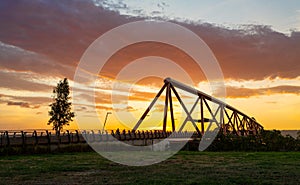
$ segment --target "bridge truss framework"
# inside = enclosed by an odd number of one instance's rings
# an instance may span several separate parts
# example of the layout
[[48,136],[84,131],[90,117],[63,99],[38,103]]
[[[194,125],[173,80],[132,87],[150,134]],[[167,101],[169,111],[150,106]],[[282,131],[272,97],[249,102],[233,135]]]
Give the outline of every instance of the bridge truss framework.
[[[167,77],[164,81],[164,84],[141,117],[132,130],[138,130],[138,128],[142,123],[145,118],[163,92],[165,91],[166,94],[165,99],[164,109],[163,126],[162,130],[166,131],[167,126],[168,110],[170,110],[170,116],[172,127],[172,132],[176,131],[175,126],[174,112],[172,96],[174,94],[187,116],[180,127],[178,131],[181,132],[184,128],[187,122],[190,121],[199,135],[203,135],[205,132],[210,130],[212,125],[214,124],[225,134],[233,134],[239,136],[255,135],[259,133],[264,128],[255,119],[250,117],[233,107],[223,102],[194,88],[188,86],[175,80]],[[189,111],[177,91],[176,88],[183,90],[197,96],[198,97]],[[198,104],[200,107],[200,119],[193,119],[192,114],[197,106]],[[209,112],[210,118],[205,117],[204,111]],[[205,131],[205,123],[209,123],[206,129]],[[200,129],[198,126],[196,123],[200,123]]]

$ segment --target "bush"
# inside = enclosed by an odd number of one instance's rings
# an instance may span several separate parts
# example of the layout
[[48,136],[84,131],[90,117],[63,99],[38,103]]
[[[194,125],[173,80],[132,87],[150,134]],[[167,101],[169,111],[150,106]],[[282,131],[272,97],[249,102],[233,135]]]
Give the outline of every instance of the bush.
[[270,130],[265,130],[255,136],[252,135],[248,136],[238,136],[231,134],[224,135],[223,132],[219,132],[217,137],[212,144],[207,150],[210,151],[300,151],[300,138],[296,139],[290,136],[283,136],[280,131],[276,130],[268,131]]

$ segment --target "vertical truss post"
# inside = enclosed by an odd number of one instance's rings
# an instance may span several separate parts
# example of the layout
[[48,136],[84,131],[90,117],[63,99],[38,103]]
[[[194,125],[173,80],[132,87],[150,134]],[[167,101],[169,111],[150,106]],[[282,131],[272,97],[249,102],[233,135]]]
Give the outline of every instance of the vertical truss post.
[[168,92],[170,107],[171,120],[172,124],[172,132],[176,131],[175,130],[175,123],[174,119],[173,106],[172,99],[171,90],[169,86],[169,92],[168,90],[169,94]]
[[168,107],[169,102],[168,104],[169,95],[170,87],[170,83],[168,83],[166,89],[165,104],[164,108],[164,112],[163,127],[163,131],[166,132],[167,121]]
[[234,111],[234,116],[233,121],[234,119],[234,125],[236,126],[237,130],[237,135],[240,136],[241,134],[238,122],[237,117],[237,113],[238,112]]
[[200,104],[200,108],[201,120],[201,132],[203,136],[204,133],[204,115],[203,102],[203,98],[201,95],[200,99],[201,98]]
[[220,106],[220,128],[223,129],[225,127],[224,122],[224,111],[223,113],[224,109],[224,105],[222,103]]
[[224,133],[225,126],[224,119],[224,106],[222,103],[220,106],[220,112],[221,110],[220,115],[220,129],[222,129]]

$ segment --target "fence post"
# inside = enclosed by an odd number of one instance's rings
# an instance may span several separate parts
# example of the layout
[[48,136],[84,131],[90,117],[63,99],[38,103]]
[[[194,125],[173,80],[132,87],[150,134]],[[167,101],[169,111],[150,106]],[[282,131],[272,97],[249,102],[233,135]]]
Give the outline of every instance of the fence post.
[[87,131],[85,130],[84,129],[82,133],[81,131],[81,134],[84,140],[87,141],[88,141],[87,135]]
[[102,134],[100,130],[98,130],[99,140],[100,141],[102,141]]
[[48,132],[48,130],[46,130],[47,138],[48,143],[49,147],[51,143],[50,137],[51,133]]
[[95,142],[95,135],[93,130],[91,130],[92,138],[92,142]]
[[7,142],[6,140],[6,146],[9,147],[10,146],[10,142],[9,138],[8,131],[5,131],[6,138]]
[[58,140],[57,145],[58,150],[60,150],[61,138],[60,136],[61,132],[59,131],[60,132],[56,132],[56,136],[57,140]]
[[70,134],[69,130],[66,130],[68,139],[68,144],[72,143],[71,142]]
[[38,138],[36,130],[34,130],[33,135],[34,138],[35,136],[35,141],[34,145],[38,145]]
[[3,144],[3,135],[0,131],[0,145],[2,148]]
[[78,130],[75,130],[76,133],[77,143],[81,142],[79,141],[79,139],[80,141],[79,136]]
[[26,132],[22,131],[21,130],[22,140],[22,148],[25,148],[26,144],[25,142],[25,138]]

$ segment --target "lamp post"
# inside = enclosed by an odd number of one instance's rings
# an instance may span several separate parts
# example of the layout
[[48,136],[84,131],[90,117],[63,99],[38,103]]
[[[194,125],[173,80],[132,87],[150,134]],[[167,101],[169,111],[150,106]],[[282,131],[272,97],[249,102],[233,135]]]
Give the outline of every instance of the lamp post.
[[107,112],[106,115],[103,127],[102,132],[103,135],[104,133],[105,126],[108,118],[109,113],[110,114],[113,114],[111,112]]

